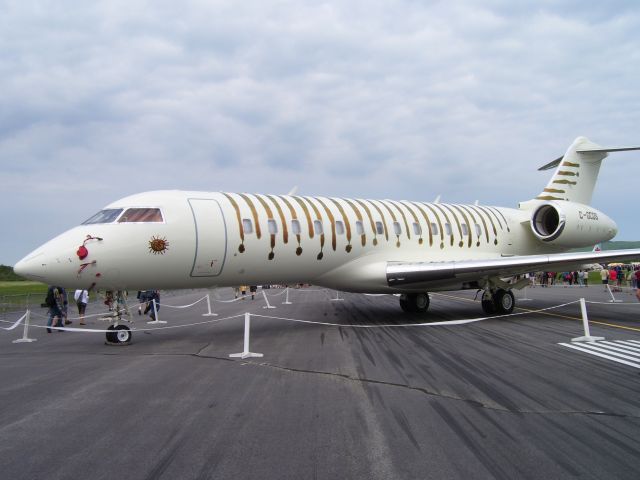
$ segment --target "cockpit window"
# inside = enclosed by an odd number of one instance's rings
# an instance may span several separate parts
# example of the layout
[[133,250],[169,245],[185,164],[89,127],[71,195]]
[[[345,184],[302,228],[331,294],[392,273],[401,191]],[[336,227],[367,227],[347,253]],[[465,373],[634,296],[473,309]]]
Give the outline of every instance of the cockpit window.
[[123,210],[124,209],[106,209],[99,212],[81,224],[83,225],[92,224],[101,224],[110,223],[114,222]]
[[128,208],[119,219],[117,223],[163,223],[163,217],[159,208]]

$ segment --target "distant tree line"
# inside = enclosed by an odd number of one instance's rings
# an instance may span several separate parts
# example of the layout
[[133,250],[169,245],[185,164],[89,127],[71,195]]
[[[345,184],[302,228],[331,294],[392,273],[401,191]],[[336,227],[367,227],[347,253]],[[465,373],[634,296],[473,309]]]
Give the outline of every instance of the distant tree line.
[[25,281],[25,279],[15,274],[12,267],[3,265],[0,265],[0,281]]

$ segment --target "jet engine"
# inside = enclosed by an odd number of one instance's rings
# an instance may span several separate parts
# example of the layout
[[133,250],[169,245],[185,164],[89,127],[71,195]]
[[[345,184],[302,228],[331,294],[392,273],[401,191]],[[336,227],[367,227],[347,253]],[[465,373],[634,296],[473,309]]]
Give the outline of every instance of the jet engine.
[[606,215],[590,206],[572,202],[562,201],[550,201],[542,203],[534,209],[530,220],[531,228],[535,236],[544,243],[560,247],[569,248],[591,246],[597,243],[612,239],[617,234],[617,224]]

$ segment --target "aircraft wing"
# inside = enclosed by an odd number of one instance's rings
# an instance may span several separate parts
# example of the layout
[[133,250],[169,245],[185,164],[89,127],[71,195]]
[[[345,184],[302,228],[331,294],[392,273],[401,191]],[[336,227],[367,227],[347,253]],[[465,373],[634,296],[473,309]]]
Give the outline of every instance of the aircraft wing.
[[443,281],[458,279],[464,281],[479,279],[486,276],[496,277],[506,277],[534,271],[565,271],[573,269],[579,269],[584,263],[602,263],[621,262],[640,259],[640,249],[630,249],[626,250],[613,250],[607,251],[535,255],[511,256],[488,259],[441,262],[388,262],[386,272],[388,286],[408,286],[421,283]]

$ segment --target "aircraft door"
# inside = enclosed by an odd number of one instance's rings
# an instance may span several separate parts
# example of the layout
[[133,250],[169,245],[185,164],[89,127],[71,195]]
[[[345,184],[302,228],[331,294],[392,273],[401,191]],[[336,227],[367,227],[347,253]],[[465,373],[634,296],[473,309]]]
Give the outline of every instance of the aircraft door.
[[192,198],[188,200],[193,214],[196,235],[195,244],[195,255],[191,277],[211,277],[220,275],[224,265],[227,247],[226,225],[223,212],[217,200]]

